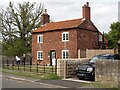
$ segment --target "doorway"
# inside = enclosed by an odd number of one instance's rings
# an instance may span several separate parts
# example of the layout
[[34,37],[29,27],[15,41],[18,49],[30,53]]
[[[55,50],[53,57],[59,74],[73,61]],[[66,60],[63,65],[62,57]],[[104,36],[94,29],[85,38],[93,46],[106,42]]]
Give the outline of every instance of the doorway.
[[50,53],[50,66],[55,66],[56,64],[56,51],[55,50],[51,50]]

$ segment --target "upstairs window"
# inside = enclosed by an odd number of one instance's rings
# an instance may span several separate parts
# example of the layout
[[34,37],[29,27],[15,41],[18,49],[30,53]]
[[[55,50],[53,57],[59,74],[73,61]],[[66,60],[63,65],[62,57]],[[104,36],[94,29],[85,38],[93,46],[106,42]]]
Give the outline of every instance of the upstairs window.
[[62,42],[70,41],[69,40],[69,32],[63,32],[62,35]]
[[69,58],[69,50],[62,50],[62,59],[66,59]]
[[37,60],[43,60],[43,51],[38,51],[37,54]]
[[99,41],[102,41],[102,35],[99,35]]
[[37,40],[38,43],[43,43],[43,35],[38,35]]

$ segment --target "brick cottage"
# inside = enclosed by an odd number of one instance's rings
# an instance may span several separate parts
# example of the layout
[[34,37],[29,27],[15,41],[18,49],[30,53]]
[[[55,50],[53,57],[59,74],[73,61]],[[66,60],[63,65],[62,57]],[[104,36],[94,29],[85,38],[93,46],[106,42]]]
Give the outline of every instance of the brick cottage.
[[44,63],[44,62],[49,65],[54,65],[55,63],[55,59],[58,58],[62,59],[73,58],[78,58],[78,50],[83,51],[83,52],[87,49],[97,49],[100,47],[99,42],[99,32],[98,30],[91,20],[90,9],[88,1],[82,8],[83,17],[78,19],[69,20],[57,22],[50,22],[50,16],[48,15],[46,9],[45,11],[41,16],[41,20],[42,26],[38,28],[39,29],[33,31],[32,36],[32,60],[33,64],[40,63]]

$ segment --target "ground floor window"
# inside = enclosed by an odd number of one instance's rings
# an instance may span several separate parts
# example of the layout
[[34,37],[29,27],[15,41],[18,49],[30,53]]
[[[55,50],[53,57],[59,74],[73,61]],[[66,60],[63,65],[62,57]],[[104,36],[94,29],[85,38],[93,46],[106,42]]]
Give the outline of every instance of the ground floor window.
[[37,60],[43,60],[43,51],[37,51]]
[[69,58],[69,50],[62,50],[62,59],[66,59]]

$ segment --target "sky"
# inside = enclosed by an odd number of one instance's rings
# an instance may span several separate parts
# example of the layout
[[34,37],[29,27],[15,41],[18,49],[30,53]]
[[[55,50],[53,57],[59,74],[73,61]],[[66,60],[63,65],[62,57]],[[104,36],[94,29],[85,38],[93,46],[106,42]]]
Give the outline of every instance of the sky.
[[56,22],[58,21],[62,21],[74,19],[82,18],[82,6],[87,3],[88,1],[91,8],[91,21],[93,22],[100,32],[104,32],[103,31],[106,33],[110,31],[110,30],[109,26],[110,28],[111,23],[119,21],[118,20],[118,3],[120,0],[0,0],[0,8],[6,7],[8,5],[9,1],[11,1],[15,3],[15,4],[18,3],[22,3],[28,1],[32,3],[32,2],[36,2],[36,4],[39,4],[41,2],[47,10],[49,15],[50,15],[51,19]]

